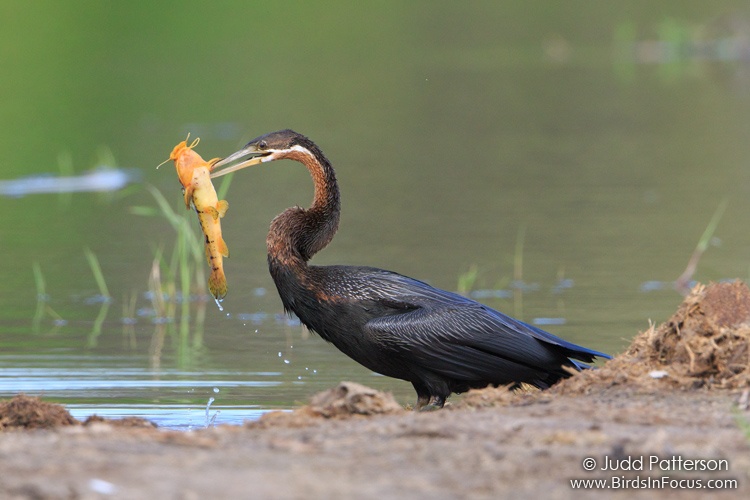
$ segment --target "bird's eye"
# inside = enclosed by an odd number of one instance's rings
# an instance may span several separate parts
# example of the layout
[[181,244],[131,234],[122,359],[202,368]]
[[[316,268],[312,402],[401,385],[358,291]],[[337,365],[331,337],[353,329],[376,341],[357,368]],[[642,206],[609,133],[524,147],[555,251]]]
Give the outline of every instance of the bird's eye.
[[266,141],[264,140],[263,140],[258,143],[258,148],[262,150],[268,149],[267,148],[268,146]]

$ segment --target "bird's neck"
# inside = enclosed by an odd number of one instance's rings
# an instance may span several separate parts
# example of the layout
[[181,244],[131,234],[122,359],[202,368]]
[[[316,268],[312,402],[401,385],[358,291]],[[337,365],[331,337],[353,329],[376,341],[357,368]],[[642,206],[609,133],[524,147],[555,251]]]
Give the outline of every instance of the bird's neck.
[[305,267],[312,256],[329,244],[338,228],[340,216],[340,202],[339,191],[334,171],[325,156],[318,150],[316,155],[306,152],[298,152],[287,157],[303,163],[311,174],[314,184],[314,196],[312,204],[307,210],[297,207],[289,208],[276,217],[272,222],[267,239],[269,266],[295,267],[300,266]]

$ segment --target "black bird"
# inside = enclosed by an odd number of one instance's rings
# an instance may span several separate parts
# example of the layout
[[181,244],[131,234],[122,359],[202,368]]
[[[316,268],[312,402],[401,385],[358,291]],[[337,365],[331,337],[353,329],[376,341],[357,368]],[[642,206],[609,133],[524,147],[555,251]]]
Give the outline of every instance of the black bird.
[[[307,262],[331,241],[338,228],[340,213],[340,197],[334,169],[319,147],[306,137],[291,130],[283,130],[258,137],[233,154],[217,163],[212,178],[256,164],[283,159],[297,160],[308,168],[314,183],[314,199],[310,208],[291,207],[274,218],[267,237],[268,266],[286,311],[295,313],[302,323],[354,360],[377,373],[411,382],[418,395],[415,410],[428,405],[441,408],[449,394],[490,385],[526,383],[543,389],[587,366],[575,361],[592,362],[595,357],[610,358],[606,354],[578,346],[463,296],[435,288],[423,282],[386,270],[360,266],[312,266]],[[247,157],[251,158],[220,170],[224,166]]]

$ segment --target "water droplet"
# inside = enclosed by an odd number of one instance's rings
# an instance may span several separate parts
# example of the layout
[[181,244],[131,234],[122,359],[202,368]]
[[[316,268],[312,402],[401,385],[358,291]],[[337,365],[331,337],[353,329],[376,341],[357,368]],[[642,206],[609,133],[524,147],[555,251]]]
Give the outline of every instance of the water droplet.
[[205,416],[206,422],[205,426],[208,427],[212,426],[215,420],[216,416],[219,412],[218,411],[214,414],[212,418],[210,416],[210,408],[211,404],[215,401],[215,398],[211,397],[210,397],[207,404],[205,411]]

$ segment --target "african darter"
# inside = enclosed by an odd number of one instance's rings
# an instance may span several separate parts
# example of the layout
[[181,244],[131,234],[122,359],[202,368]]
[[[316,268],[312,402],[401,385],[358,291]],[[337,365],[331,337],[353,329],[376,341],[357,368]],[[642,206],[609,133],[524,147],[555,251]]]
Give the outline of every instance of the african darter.
[[[338,265],[326,266],[309,265],[308,261],[331,241],[338,228],[340,216],[340,197],[334,169],[319,147],[306,137],[290,130],[283,130],[258,137],[233,154],[217,163],[212,178],[253,165],[284,159],[296,160],[308,168],[314,183],[314,199],[310,208],[290,207],[272,220],[267,238],[268,266],[286,311],[295,313],[302,323],[354,360],[377,373],[411,382],[418,395],[415,410],[427,405],[440,408],[451,393],[493,385],[526,383],[543,389],[587,366],[574,360],[590,363],[597,357],[610,358],[606,354],[576,345],[463,296],[433,287],[423,282],[389,271],[371,267]],[[226,166],[246,157],[245,161]]]

